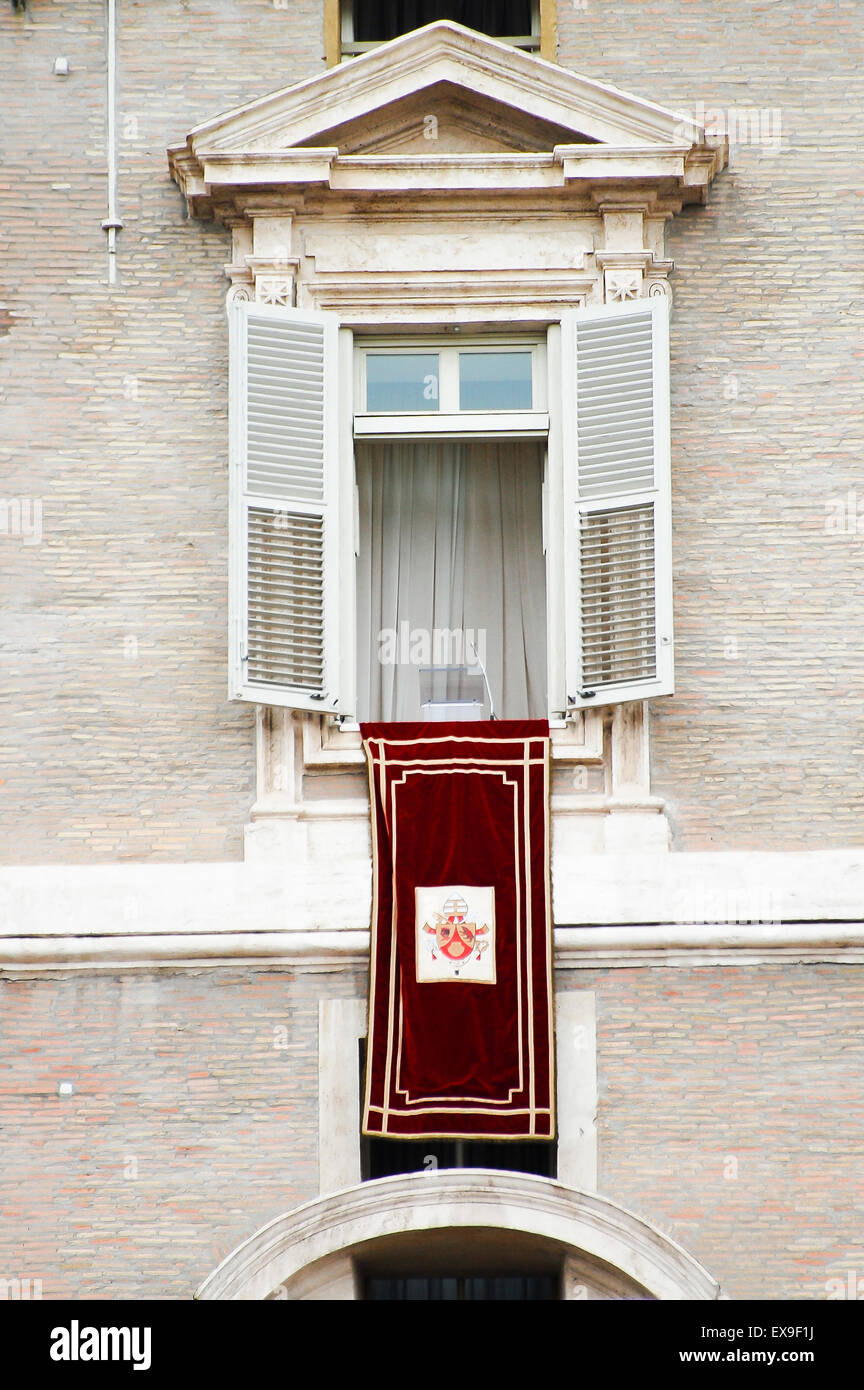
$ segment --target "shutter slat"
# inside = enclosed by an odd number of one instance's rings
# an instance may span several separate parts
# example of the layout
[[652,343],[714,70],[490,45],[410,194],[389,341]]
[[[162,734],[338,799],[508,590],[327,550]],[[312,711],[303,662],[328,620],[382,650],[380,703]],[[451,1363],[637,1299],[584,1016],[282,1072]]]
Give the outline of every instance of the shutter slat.
[[[583,638],[583,682],[593,686],[624,679],[646,679],[656,677],[653,514],[651,502],[643,506],[581,514],[581,527]],[[645,634],[643,640],[633,641],[634,628]]]
[[324,517],[288,513],[251,505],[248,512],[249,568],[248,609],[248,679],[322,691],[324,670],[323,648],[324,620]]
[[577,419],[578,493],[581,498],[595,498],[652,487],[654,480],[653,352],[651,313],[643,310],[631,321],[621,319],[605,324],[584,324],[577,329]]
[[324,325],[283,322],[269,318],[254,318],[254,310],[248,317],[249,328],[246,373],[246,488],[250,494],[323,502],[325,494],[325,422]]

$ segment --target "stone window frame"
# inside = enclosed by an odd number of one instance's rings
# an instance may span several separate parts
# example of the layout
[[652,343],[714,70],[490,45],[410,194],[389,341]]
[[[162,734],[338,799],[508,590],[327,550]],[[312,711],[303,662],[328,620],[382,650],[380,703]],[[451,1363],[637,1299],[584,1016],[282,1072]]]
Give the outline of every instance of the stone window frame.
[[[334,312],[353,333],[396,318],[429,327],[450,320],[455,296],[465,322],[512,327],[554,323],[564,309],[670,294],[663,228],[685,204],[705,202],[710,183],[727,162],[727,147],[709,142],[703,128],[673,111],[451,24],[432,25],[197,126],[168,158],[193,217],[215,216],[232,231],[229,298]],[[667,849],[669,833],[662,800],[651,795],[648,745],[649,705],[638,700],[577,711],[571,724],[553,730],[553,862],[568,863],[579,852]],[[380,255],[372,266],[339,254],[340,204],[381,211],[374,229],[386,251],[393,234],[383,208],[434,207],[456,183],[465,202],[495,200],[495,212],[483,214],[493,231],[514,220],[527,200],[557,249],[548,265],[494,264],[468,276],[458,265],[440,270],[430,283],[423,262],[382,276]],[[530,120],[550,121],[574,132],[573,142],[517,155],[395,153],[387,158],[308,144],[317,133],[330,131],[334,107],[341,107],[355,123],[367,117],[379,132],[382,109],[433,84],[440,77]],[[256,711],[258,781],[246,848],[275,846],[279,821],[287,839],[338,813],[352,827],[358,855],[368,852],[359,826],[360,798],[339,802],[306,800],[304,772],[335,776],[363,763],[359,737],[320,712],[312,715],[267,705]],[[561,199],[575,196],[579,217],[563,216]]]
[[[555,998],[557,1117],[557,1182],[589,1193],[597,1190],[598,1167],[596,1118],[599,1099],[597,1073],[596,992],[588,990],[557,990]],[[319,1099],[318,1122],[319,1152],[319,1191],[322,1195],[361,1183],[360,1100],[357,1071],[359,1043],[367,1032],[367,1002],[360,998],[338,998],[319,1000]]]

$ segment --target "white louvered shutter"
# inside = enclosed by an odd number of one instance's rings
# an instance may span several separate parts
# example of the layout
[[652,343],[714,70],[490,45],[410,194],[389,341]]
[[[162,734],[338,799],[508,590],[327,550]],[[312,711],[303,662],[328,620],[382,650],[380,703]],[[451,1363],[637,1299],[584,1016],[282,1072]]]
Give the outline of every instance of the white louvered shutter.
[[229,306],[231,390],[231,628],[230,691],[232,698],[320,711],[339,712],[339,544],[339,479],[337,449],[337,355],[338,321],[334,315],[236,301]]
[[565,574],[567,695],[571,708],[583,708],[674,693],[672,630],[668,310],[666,297],[654,297],[566,315],[563,325],[565,476]]

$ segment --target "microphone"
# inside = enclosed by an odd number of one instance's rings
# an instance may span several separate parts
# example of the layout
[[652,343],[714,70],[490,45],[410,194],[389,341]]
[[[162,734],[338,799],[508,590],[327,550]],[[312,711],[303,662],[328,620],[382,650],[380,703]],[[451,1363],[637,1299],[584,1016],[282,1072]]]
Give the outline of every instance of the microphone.
[[490,708],[490,721],[495,720],[494,703],[491,688],[486,670],[473,643],[466,633],[465,638],[466,645],[473,651],[476,664],[480,668],[484,681],[489,700]]

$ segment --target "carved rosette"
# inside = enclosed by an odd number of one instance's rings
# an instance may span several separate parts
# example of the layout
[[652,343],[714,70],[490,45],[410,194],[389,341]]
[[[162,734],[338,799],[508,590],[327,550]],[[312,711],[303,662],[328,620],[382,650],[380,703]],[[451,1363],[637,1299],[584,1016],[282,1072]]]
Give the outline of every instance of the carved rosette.
[[637,271],[605,271],[605,303],[623,302],[639,298],[642,294],[642,274]]
[[259,275],[256,280],[255,289],[255,297],[257,302],[270,305],[278,305],[286,307],[293,307],[294,299],[294,292],[293,279],[279,276],[267,276]]

